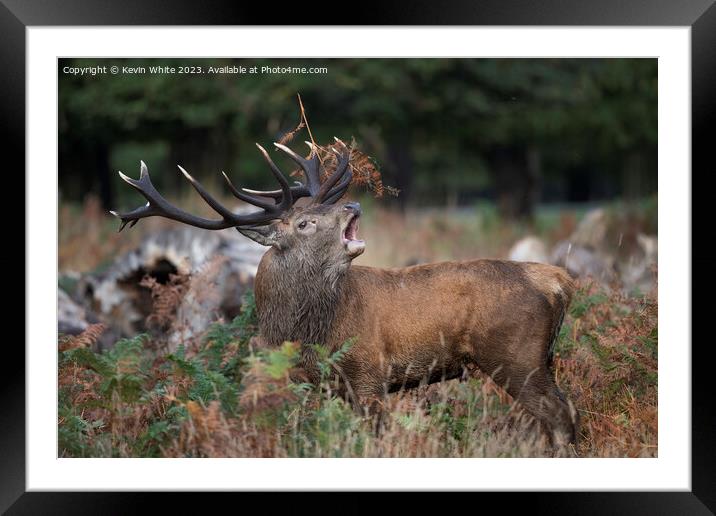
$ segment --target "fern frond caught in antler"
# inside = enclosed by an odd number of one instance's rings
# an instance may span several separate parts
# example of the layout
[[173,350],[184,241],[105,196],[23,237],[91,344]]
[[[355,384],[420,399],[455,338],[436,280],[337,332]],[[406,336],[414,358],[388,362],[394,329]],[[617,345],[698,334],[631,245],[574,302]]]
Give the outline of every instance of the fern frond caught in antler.
[[[376,159],[357,149],[356,139],[352,137],[348,148],[350,152],[349,166],[352,173],[351,185],[364,186],[374,193],[376,197],[381,197],[386,193],[392,196],[396,196],[400,193],[398,189],[383,184],[382,178]],[[336,169],[338,165],[338,157],[331,149],[332,145],[322,145],[316,142],[311,131],[300,95],[297,94],[300,112],[300,121],[296,127],[282,136],[278,142],[282,144],[292,141],[301,130],[306,129],[312,148],[315,148],[322,166],[324,180],[329,177]],[[303,172],[299,169],[295,169],[289,175],[294,176],[300,176]]]

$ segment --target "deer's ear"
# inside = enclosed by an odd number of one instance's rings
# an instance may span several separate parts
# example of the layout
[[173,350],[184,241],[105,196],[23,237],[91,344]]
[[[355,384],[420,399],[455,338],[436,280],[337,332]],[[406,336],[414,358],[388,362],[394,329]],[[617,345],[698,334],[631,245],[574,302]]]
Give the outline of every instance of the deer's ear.
[[260,226],[249,228],[236,227],[236,229],[243,235],[264,246],[273,246],[279,248],[279,233],[275,223],[265,226]]

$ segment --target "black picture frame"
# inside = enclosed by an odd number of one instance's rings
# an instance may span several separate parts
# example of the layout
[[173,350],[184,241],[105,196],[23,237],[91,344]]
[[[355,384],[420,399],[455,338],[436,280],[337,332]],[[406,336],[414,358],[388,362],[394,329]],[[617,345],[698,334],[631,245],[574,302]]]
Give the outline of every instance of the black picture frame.
[[[24,177],[18,190],[24,187],[25,157],[25,29],[34,26],[129,25],[274,25],[317,24],[316,12],[337,13],[326,25],[341,25],[345,19],[356,25],[530,25],[691,26],[692,43],[692,235],[702,235],[692,239],[692,277],[700,278],[692,292],[692,492],[549,493],[471,494],[471,498],[479,497],[481,507],[488,498],[509,512],[517,506],[530,506],[530,513],[617,514],[713,514],[716,509],[716,445],[713,438],[716,424],[710,356],[711,338],[697,339],[716,303],[708,295],[716,285],[710,272],[712,261],[704,251],[712,233],[705,202],[711,191],[704,183],[715,168],[709,158],[713,143],[707,129],[716,125],[716,7],[713,0],[692,0],[676,2],[669,0],[569,0],[544,0],[537,2],[507,0],[432,2],[424,0],[401,4],[396,2],[364,3],[343,15],[331,4],[311,3],[310,13],[303,4],[288,5],[279,9],[229,1],[116,1],[66,0],[60,3],[37,0],[0,0],[0,118],[7,176]],[[0,509],[10,514],[61,513],[131,513],[159,495],[128,493],[25,493],[25,350],[6,345],[0,382]],[[192,502],[182,493],[162,497],[163,510],[170,511],[170,506],[181,507],[181,513],[190,511]],[[350,510],[363,512],[373,506],[362,499],[351,504]],[[422,505],[424,496],[416,494],[410,500]],[[700,303],[696,291],[704,294]],[[690,345],[686,342],[669,345]]]

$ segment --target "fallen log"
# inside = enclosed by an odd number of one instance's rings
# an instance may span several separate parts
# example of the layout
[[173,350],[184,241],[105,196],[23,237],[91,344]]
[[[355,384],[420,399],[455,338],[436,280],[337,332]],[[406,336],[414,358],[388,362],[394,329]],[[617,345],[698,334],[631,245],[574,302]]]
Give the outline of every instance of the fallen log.
[[266,248],[240,236],[234,229],[210,233],[190,227],[177,227],[148,235],[137,248],[116,258],[109,266],[98,272],[85,275],[78,281],[75,298],[81,301],[82,308],[91,312],[102,322],[122,336],[130,337],[145,332],[161,338],[171,349],[199,335],[214,321],[221,319],[229,320],[239,314],[243,294],[252,287],[259,261]]

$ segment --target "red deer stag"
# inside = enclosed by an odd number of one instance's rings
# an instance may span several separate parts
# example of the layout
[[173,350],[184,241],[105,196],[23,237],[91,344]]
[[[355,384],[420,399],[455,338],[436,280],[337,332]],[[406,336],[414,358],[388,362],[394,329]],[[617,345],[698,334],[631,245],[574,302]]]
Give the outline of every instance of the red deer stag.
[[[111,212],[122,220],[120,229],[145,217],[160,216],[209,230],[233,227],[249,238],[270,248],[260,262],[255,280],[255,295],[261,338],[270,346],[293,340],[302,344],[301,366],[311,381],[318,381],[314,343],[325,345],[332,353],[349,339],[356,339],[338,365],[355,399],[363,400],[405,387],[459,377],[466,367],[476,366],[489,375],[542,424],[553,444],[575,442],[577,413],[557,387],[550,372],[552,350],[573,291],[572,281],[564,269],[544,264],[491,260],[437,263],[396,269],[351,266],[351,261],[365,251],[365,241],[356,238],[361,207],[355,202],[337,204],[351,183],[350,149],[336,138],[337,169],[322,181],[324,173],[316,149],[305,159],[280,143],[275,146],[301,167],[306,180],[291,185],[266,152],[257,144],[281,188],[275,191],[238,190],[224,173],[229,189],[238,198],[261,209],[255,212],[238,216],[219,203],[186,170],[178,167],[198,193],[222,218],[210,219],[194,216],[170,204],[155,190],[143,161],[139,180],[119,175],[147,199],[147,204],[127,213]],[[304,196],[310,199],[300,207],[294,203]]]

